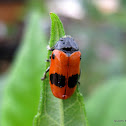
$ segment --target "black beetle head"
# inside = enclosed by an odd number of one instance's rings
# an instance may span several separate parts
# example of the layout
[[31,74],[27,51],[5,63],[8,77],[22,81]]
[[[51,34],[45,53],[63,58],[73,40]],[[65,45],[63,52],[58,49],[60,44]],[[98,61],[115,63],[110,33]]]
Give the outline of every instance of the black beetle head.
[[55,49],[60,50],[66,53],[72,53],[79,50],[78,46],[72,37],[68,36],[64,36],[66,37],[60,38],[60,39],[56,44],[54,47]]

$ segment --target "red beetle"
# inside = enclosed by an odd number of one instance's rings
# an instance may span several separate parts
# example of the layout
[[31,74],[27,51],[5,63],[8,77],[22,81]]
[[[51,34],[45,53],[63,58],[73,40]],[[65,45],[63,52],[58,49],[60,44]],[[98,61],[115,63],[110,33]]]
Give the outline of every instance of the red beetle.
[[[65,99],[69,98],[73,94],[76,89],[78,81],[80,74],[80,66],[81,52],[80,52],[78,47],[76,43],[73,38],[69,36],[64,36],[66,37],[60,38],[60,39],[52,49],[49,49],[52,51],[50,68],[45,72],[48,72],[49,70],[49,80],[51,89],[54,96],[61,99]],[[44,76],[43,80],[45,78]]]

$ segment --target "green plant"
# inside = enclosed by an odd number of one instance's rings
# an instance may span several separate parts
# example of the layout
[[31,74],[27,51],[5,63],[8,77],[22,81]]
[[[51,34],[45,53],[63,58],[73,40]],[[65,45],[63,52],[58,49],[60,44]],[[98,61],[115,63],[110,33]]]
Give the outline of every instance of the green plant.
[[[80,93],[77,89],[73,96],[67,100],[62,100],[54,97],[51,92],[49,82],[47,78],[45,81],[41,82],[41,77],[45,70],[49,65],[48,61],[45,65],[46,54],[49,59],[50,52],[47,53],[45,36],[40,26],[41,14],[39,10],[34,9],[31,13],[24,33],[24,37],[21,45],[11,69],[10,74],[8,78],[8,82],[6,86],[4,95],[2,111],[2,117],[0,123],[1,126],[31,126],[33,123],[33,119],[37,111],[39,100],[40,97],[40,103],[38,113],[34,121],[34,125],[39,126],[48,126],[52,125],[57,126],[67,126],[71,125],[74,126],[78,125],[79,126],[83,126],[81,125],[87,126],[87,122],[83,100],[83,98]],[[52,25],[51,30],[50,47],[52,47],[59,38],[65,35],[62,24],[57,15],[51,12]],[[42,84],[41,98],[40,95],[40,84]],[[48,74],[47,77],[48,78]]]
[[[49,83],[49,76],[47,73],[47,77],[42,83],[42,89],[41,93],[39,109],[34,121],[34,126],[55,126],[77,126],[75,125],[82,126],[87,126],[87,121],[86,116],[85,109],[83,101],[83,98],[80,93],[78,89],[76,91],[72,97],[66,100],[59,99],[54,97],[52,94]],[[53,13],[50,13],[52,22],[51,31],[51,35],[50,42],[49,46],[51,47],[55,45],[55,44],[59,39],[60,38],[64,36],[65,34],[62,23],[61,22],[57,15]],[[49,50],[47,58],[48,60],[51,53]],[[46,70],[49,66],[49,63],[47,61],[46,66]]]
[[126,81],[125,77],[117,77],[115,78],[111,79],[113,80],[106,81],[106,83],[98,88],[95,92],[96,93],[93,93],[91,97],[89,97],[86,103],[87,111],[88,114],[87,115],[91,126],[125,126],[126,124],[126,108],[125,110],[126,102],[125,96],[126,94]]
[[34,115],[36,114],[38,106],[40,94],[40,85],[41,81],[40,79],[44,71],[44,69],[46,54],[47,50],[46,49],[46,41],[44,33],[41,28],[41,23],[40,21],[42,17],[42,14],[37,10],[33,10],[35,11],[30,11],[29,17],[27,21],[23,39],[20,47],[17,53],[16,57],[9,74],[7,83],[5,86],[5,91],[3,101],[2,114],[2,118],[0,118],[0,126],[32,126],[33,122]]

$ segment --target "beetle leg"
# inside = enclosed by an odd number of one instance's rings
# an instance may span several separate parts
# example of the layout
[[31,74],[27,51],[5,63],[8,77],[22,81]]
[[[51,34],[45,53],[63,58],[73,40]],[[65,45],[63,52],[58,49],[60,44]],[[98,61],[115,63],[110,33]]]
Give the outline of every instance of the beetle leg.
[[[80,68],[80,73],[78,79],[79,80],[80,80],[81,70]],[[80,85],[80,81],[76,82]]]
[[50,62],[50,59],[47,59],[46,62]]
[[54,47],[52,47],[50,48],[48,44],[47,49],[47,50],[52,51],[54,50]]
[[51,57],[51,56],[50,54],[49,59],[46,60],[46,62],[50,62],[51,60],[50,61]]
[[45,72],[43,77],[40,79],[43,80],[46,78],[46,73],[48,73],[50,68],[50,67],[48,67]]
[[53,47],[49,49],[49,51],[53,51],[54,49],[54,47]]
[[78,81],[79,86],[80,84],[80,82]]

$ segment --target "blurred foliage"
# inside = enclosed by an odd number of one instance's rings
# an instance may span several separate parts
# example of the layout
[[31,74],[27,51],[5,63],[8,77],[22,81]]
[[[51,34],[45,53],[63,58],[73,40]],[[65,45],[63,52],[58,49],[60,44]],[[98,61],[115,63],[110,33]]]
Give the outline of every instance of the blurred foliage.
[[[3,96],[4,89],[4,85],[6,82],[6,76],[8,75],[5,74],[3,75],[1,75],[0,78],[0,102],[2,103],[3,99],[2,95]],[[1,114],[3,113],[1,113],[2,109],[0,105],[0,117],[1,119]]]
[[[126,103],[125,98],[126,78],[125,80],[126,72],[126,60],[125,56],[126,52],[126,42],[125,44],[126,36],[125,38],[126,32],[126,7],[125,0],[121,0],[119,11],[113,14],[105,15],[103,14],[98,16],[99,12],[93,13],[95,12],[89,12],[89,15],[87,15],[85,22],[83,25],[84,30],[81,30],[85,36],[88,36],[86,40],[88,40],[88,45],[86,42],[86,46],[82,51],[84,55],[82,59],[82,63],[85,65],[82,65],[82,76],[84,76],[85,77],[80,80],[86,85],[81,85],[82,88],[81,88],[84,95],[88,95],[86,105],[88,118],[89,120],[89,124],[92,126],[111,126],[109,125],[118,126],[125,126],[125,120],[126,114],[125,109]],[[90,7],[94,6],[90,2],[91,6]],[[89,6],[88,8],[87,12],[88,14]],[[92,14],[90,17],[90,13]],[[101,20],[101,16],[103,20]],[[88,97],[89,95],[90,93],[90,97]],[[95,92],[92,91],[95,90]]]
[[27,2],[26,6],[27,5],[26,7],[26,11],[32,9],[30,10],[36,9],[34,10],[38,10],[41,11],[44,15],[44,12],[47,12],[47,8],[45,6],[45,1],[43,0],[27,0],[26,4]]
[[46,48],[45,37],[40,26],[41,13],[37,11],[31,12],[31,13],[29,17],[29,21],[27,23],[26,29],[24,34],[24,38],[21,46],[20,47],[19,51],[12,66],[5,91],[5,95],[3,99],[2,115],[1,126],[31,126],[33,123],[33,119],[35,114],[36,114],[38,107],[40,92],[40,85],[41,81],[40,79],[42,75],[42,71],[44,71],[44,64],[46,53]]
[[[126,124],[126,108],[125,110],[126,102],[125,96],[126,94],[126,81],[125,77],[117,77],[116,79],[114,78],[111,80],[105,82],[104,85],[99,87],[92,96],[87,99],[89,99],[87,103],[86,104],[88,118],[91,126],[125,126]],[[122,123],[121,121],[122,119]]]
[[126,10],[125,6],[126,8],[126,1],[124,0],[120,0],[121,6],[122,8],[123,6]]
[[92,0],[83,0],[83,4],[89,18],[94,21],[95,20],[96,20],[100,21],[104,16],[102,14],[93,3]]

